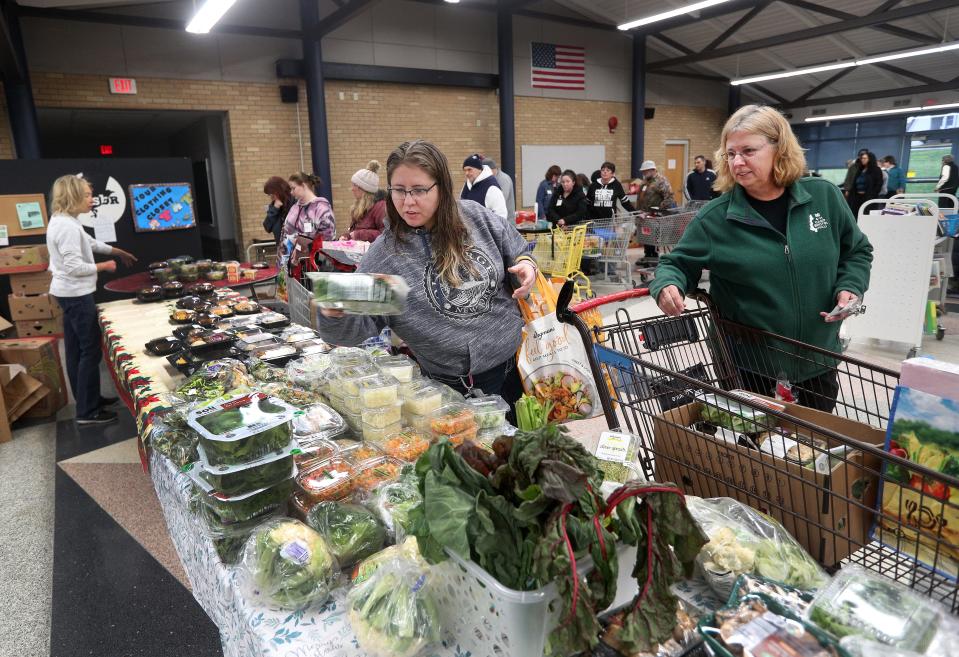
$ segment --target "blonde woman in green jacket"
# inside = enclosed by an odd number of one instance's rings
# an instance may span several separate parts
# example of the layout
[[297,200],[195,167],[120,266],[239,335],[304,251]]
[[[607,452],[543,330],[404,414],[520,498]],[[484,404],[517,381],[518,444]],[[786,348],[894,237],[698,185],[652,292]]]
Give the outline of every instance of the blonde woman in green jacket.
[[[845,199],[834,185],[820,178],[801,178],[806,166],[803,152],[786,119],[774,108],[751,105],[740,108],[725,124],[716,156],[718,177],[715,188],[724,194],[706,205],[689,226],[675,249],[663,257],[649,290],[663,312],[673,317],[683,313],[685,294],[695,288],[704,269],[710,270],[710,292],[720,314],[725,318],[839,353],[839,326],[849,313],[827,316],[834,307],[845,307],[862,296],[868,288],[873,248],[858,227]],[[796,350],[780,342],[773,351],[735,338],[727,338],[743,386],[759,394],[772,394],[777,379],[785,377],[799,389],[799,403],[831,413],[839,390],[832,361],[820,358],[817,362],[789,355]]]

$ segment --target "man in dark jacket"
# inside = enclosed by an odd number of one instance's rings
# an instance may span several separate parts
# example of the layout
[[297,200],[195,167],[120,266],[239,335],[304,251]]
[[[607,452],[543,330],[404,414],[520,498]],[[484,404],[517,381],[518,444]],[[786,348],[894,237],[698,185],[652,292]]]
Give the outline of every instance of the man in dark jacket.
[[463,169],[466,180],[460,198],[464,200],[471,200],[481,204],[504,219],[508,219],[508,212],[505,197],[492,171],[488,166],[484,165],[482,156],[478,154],[472,154],[464,160]]
[[716,180],[716,172],[707,169],[704,155],[697,155],[694,159],[694,170],[687,175],[685,187],[689,200],[709,200],[717,196],[712,187]]
[[941,176],[934,191],[944,194],[956,195],[959,184],[959,168],[951,155],[945,155],[942,159],[942,165]]

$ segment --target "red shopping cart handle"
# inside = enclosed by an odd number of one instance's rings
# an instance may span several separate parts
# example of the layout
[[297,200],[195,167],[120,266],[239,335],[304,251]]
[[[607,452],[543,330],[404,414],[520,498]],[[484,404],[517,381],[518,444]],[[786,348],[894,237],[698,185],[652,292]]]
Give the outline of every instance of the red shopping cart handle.
[[569,310],[578,314],[606,304],[613,303],[635,298],[648,297],[650,293],[648,288],[636,288],[586,300],[569,307]]

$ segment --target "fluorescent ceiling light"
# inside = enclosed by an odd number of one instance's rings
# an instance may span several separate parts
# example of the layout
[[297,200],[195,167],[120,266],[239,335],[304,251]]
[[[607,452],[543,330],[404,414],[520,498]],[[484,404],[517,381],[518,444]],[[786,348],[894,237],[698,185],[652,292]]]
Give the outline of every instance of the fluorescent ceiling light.
[[953,42],[930,47],[898,52],[855,60],[851,60],[829,64],[755,76],[747,78],[732,80],[729,84],[736,85],[748,84],[770,80],[786,78],[833,70],[873,64],[890,61],[945,52],[959,49],[959,42]]
[[629,30],[641,26],[683,15],[725,3],[731,0],[703,0],[687,6],[652,15],[622,24],[618,25],[618,30]]
[[211,29],[235,3],[237,0],[206,0],[199,10],[196,13],[187,26],[186,31],[193,33],[203,34],[208,33]]
[[445,0],[445,2],[452,4],[456,4],[460,2],[460,0]]
[[804,122],[820,122],[887,115],[901,114],[955,108],[959,108],[959,102],[951,103],[905,107],[886,110],[871,111],[854,113],[824,116],[807,117]]

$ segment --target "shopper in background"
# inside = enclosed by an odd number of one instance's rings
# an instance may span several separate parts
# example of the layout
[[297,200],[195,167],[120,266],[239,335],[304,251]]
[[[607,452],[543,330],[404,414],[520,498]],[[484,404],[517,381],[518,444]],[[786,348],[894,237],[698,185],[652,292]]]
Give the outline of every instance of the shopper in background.
[[[840,353],[839,324],[849,313],[826,316],[836,307],[845,308],[865,293],[869,282],[873,249],[835,185],[821,178],[800,178],[805,168],[804,154],[786,119],[774,108],[750,105],[738,109],[725,124],[717,157],[720,161],[716,189],[724,194],[697,214],[672,252],[663,256],[649,291],[665,314],[678,317],[684,310],[684,295],[697,287],[703,269],[710,270],[710,293],[719,313],[727,319]],[[780,376],[799,386],[799,403],[828,412],[833,409],[839,388],[834,368],[787,355],[790,346],[781,344],[770,350],[764,342],[742,341],[730,335],[729,344],[744,387],[765,396],[772,393]]]
[[[653,160],[646,160],[641,165],[641,174],[643,178],[643,185],[637,197],[637,209],[644,212],[661,211],[675,208],[677,204],[669,181],[659,173]],[[637,266],[643,266],[651,261],[655,261],[658,257],[656,247],[651,245],[644,245],[644,259],[637,262]],[[637,219],[637,232],[639,229],[639,224]]]
[[[559,166],[554,164],[549,167],[545,174],[545,179],[539,183],[536,194],[537,214],[537,219],[545,219],[548,206],[551,198],[563,170]],[[589,183],[587,181],[587,189]]]
[[858,217],[860,207],[866,202],[880,197],[883,180],[882,172],[879,167],[875,155],[869,151],[865,151],[860,155],[857,164],[857,173],[851,190],[847,197],[849,205],[854,217]]
[[507,211],[507,220],[511,222],[515,219],[516,205],[513,181],[509,175],[499,169],[496,162],[490,158],[485,158],[482,163],[489,167],[498,183],[503,193],[505,199]]
[[[513,225],[476,202],[455,199],[447,157],[433,144],[418,139],[398,146],[387,160],[388,226],[362,259],[357,271],[393,274],[402,277],[410,286],[405,314],[392,316],[356,316],[323,309],[318,330],[327,342],[354,346],[388,326],[406,341],[427,376],[441,381],[464,393],[475,387],[487,394],[500,394],[512,405],[522,392],[515,366],[515,355],[522,338],[523,323],[516,300],[525,297],[536,279],[536,264],[526,252],[528,244]],[[509,279],[515,275],[515,292]]]
[[366,168],[356,171],[351,178],[351,192],[355,200],[350,209],[351,223],[349,229],[341,238],[371,242],[375,241],[383,231],[386,214],[386,205],[385,200],[377,200],[376,195],[379,190],[379,177],[377,173],[380,167],[380,162],[371,159]]
[[118,257],[128,267],[138,260],[128,252],[95,239],[86,232],[77,217],[92,210],[94,206],[93,191],[89,183],[76,175],[66,175],[57,179],[52,186],[50,205],[51,217],[47,228],[46,243],[49,254],[49,269],[51,273],[50,293],[56,300],[63,312],[65,354],[67,374],[76,402],[76,424],[81,425],[107,424],[117,420],[117,414],[105,408],[117,402],[116,398],[101,397],[99,364],[102,357],[101,336],[94,297],[99,272],[116,272],[116,263],[113,259],[98,263],[94,261],[94,253]]
[[591,183],[589,179],[586,175],[582,173],[578,173],[576,177],[577,185],[582,191],[585,197],[588,192],[589,187]]
[[482,156],[478,154],[474,154],[464,159],[463,168],[466,179],[460,195],[461,200],[471,200],[483,205],[497,215],[505,219],[508,215],[505,196],[490,168],[484,164]]
[[904,171],[898,166],[895,157],[891,155],[884,156],[880,164],[885,170],[887,175],[887,197],[905,193],[907,181]]
[[547,219],[553,227],[560,227],[571,226],[588,219],[588,203],[586,197],[577,181],[576,173],[571,170],[565,170],[560,179],[560,190],[554,194],[547,212]]
[[286,216],[283,233],[284,239],[295,238],[301,236],[312,239],[318,236],[327,241],[333,240],[335,233],[335,220],[331,205],[327,199],[320,197],[316,193],[323,184],[321,179],[317,176],[303,172],[299,172],[289,177],[292,194],[296,201]]
[[934,191],[944,194],[956,195],[959,184],[959,168],[954,161],[954,158],[950,155],[946,155],[942,157],[942,165],[941,176]]
[[587,192],[587,196],[589,203],[589,216],[593,219],[605,219],[613,216],[617,201],[626,211],[632,212],[635,208],[629,200],[623,186],[614,176],[616,168],[614,163],[607,161],[602,164],[598,176],[594,178]]
[[266,232],[272,234],[275,242],[279,244],[282,239],[284,223],[294,201],[289,183],[279,176],[273,176],[266,181],[263,190],[270,198],[270,202],[266,209],[266,215],[263,221],[263,227]]
[[698,201],[709,200],[715,197],[716,195],[712,188],[716,180],[716,172],[707,169],[705,156],[701,155],[697,155],[694,159],[694,169],[687,175],[685,186],[686,195],[689,200]]
[[860,159],[864,154],[868,153],[868,149],[862,147],[857,154],[856,159],[847,161],[847,172],[843,183],[841,187],[845,197],[848,199],[855,184],[855,179],[859,172],[859,163]]

